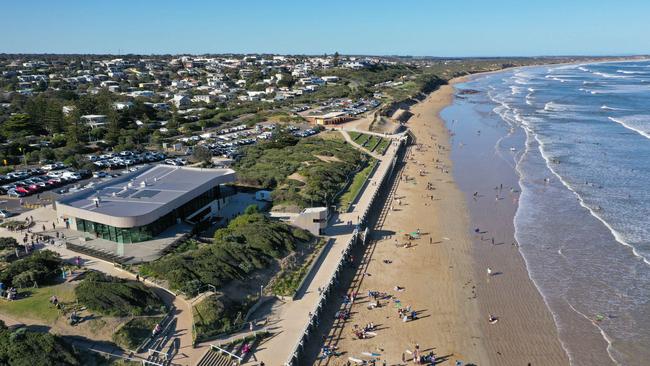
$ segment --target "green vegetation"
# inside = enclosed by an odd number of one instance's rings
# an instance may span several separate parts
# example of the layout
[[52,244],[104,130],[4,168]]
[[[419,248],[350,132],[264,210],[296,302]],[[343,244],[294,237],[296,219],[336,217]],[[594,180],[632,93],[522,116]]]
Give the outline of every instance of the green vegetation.
[[373,159],[368,166],[367,166],[361,171],[355,175],[353,180],[341,197],[340,202],[340,212],[347,212],[368,179],[378,161]]
[[351,138],[354,142],[367,149],[368,151],[377,153],[383,155],[389,146],[390,146],[391,140],[389,139],[374,135],[357,132],[348,132]]
[[19,244],[15,238],[11,237],[0,237],[0,250],[11,248],[15,248],[19,246]]
[[382,139],[377,145],[375,148],[375,152],[380,153],[378,154],[384,155],[386,151],[390,145],[391,144],[391,140],[390,139],[382,138]]
[[319,240],[315,245],[309,257],[300,265],[291,265],[284,269],[273,279],[272,283],[269,283],[268,287],[273,294],[283,296],[293,296],[296,292],[300,284],[313,262],[316,258],[325,242],[324,240]]
[[254,271],[266,267],[271,261],[282,257],[295,248],[297,242],[311,240],[311,235],[306,231],[292,227],[284,223],[271,219],[260,213],[243,214],[232,220],[226,228],[220,229],[215,233],[214,243],[181,253],[172,253],[165,256],[156,261],[141,266],[141,272],[166,280],[171,288],[181,290],[191,295],[203,284],[210,284],[219,287],[233,279],[244,279]]
[[0,312],[16,319],[30,319],[42,322],[46,324],[52,324],[61,314],[60,310],[50,303],[49,299],[53,296],[57,297],[60,303],[66,306],[73,304],[75,301],[74,290],[72,285],[68,283],[38,288],[34,288],[19,290],[17,296],[18,299],[14,301],[0,301]]
[[[358,70],[354,70],[345,68],[337,68],[318,71],[320,75],[331,75],[338,76],[341,80],[337,87],[341,88],[344,86],[349,89],[347,95],[341,95],[341,97],[372,97],[375,85],[388,81],[399,80],[404,77],[418,73],[418,67],[402,64],[394,65],[373,65],[369,67]],[[325,89],[332,88],[331,86]]]
[[140,317],[132,319],[123,325],[117,332],[113,334],[113,341],[119,346],[129,350],[135,350],[151,335],[154,327],[165,318],[162,316],[153,316],[151,317]]
[[348,133],[353,141],[355,141],[364,134],[358,132],[352,131],[348,132]]
[[15,287],[32,287],[35,283],[39,286],[53,283],[61,269],[62,261],[58,253],[47,250],[33,252],[30,256],[15,261],[11,263],[4,269],[0,273],[0,282],[4,283],[6,287],[14,286]]
[[0,364],[4,365],[21,366],[75,365],[81,365],[78,356],[60,337],[47,333],[34,332],[23,328],[11,332],[0,320]]
[[0,224],[0,227],[15,231],[27,228],[29,226],[25,221],[15,220],[6,220]]
[[197,341],[205,340],[212,337],[237,330],[243,323],[243,318],[249,306],[246,304],[237,303],[217,294],[211,294],[193,307],[193,313],[195,325],[196,337]]
[[370,151],[371,151],[371,153],[380,141],[381,139],[382,138],[375,135],[370,135],[369,139],[366,142],[364,147]]
[[75,293],[80,303],[84,304],[90,310],[106,315],[117,316],[140,315],[147,315],[160,314],[166,310],[161,300],[152,289],[140,282],[123,280],[102,274],[98,272],[88,272],[85,278],[75,289]]
[[[243,150],[243,156],[235,165],[239,180],[242,184],[274,190],[273,196],[276,204],[287,204],[305,207],[331,203],[338,192],[343,189],[349,176],[366,164],[367,156],[360,153],[341,139],[333,139],[309,138],[298,140],[294,138],[281,135],[272,141],[249,147]],[[300,180],[287,178],[294,173],[299,174]]]
[[366,134],[362,134],[354,141],[362,147],[365,146],[368,141],[370,137],[370,135]]

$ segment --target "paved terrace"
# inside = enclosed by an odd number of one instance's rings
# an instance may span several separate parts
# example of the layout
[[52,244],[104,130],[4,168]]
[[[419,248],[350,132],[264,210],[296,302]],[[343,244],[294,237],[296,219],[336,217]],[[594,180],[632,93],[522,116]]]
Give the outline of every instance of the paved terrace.
[[[165,289],[150,281],[144,281],[153,288],[167,306],[173,306],[175,310],[173,315],[175,322],[171,334],[170,342],[174,343],[173,364],[180,365],[194,365],[193,356],[196,351],[193,347],[192,331],[193,323],[191,307],[189,303],[180,296],[176,296]],[[75,257],[81,257],[83,266],[90,269],[105,273],[112,276],[126,279],[135,280],[135,275],[119,268],[108,262],[86,255],[77,253],[65,248],[60,240],[56,240],[56,245],[46,245],[43,249],[51,250],[60,254],[62,259],[69,263],[75,263]],[[56,231],[62,233],[71,232],[66,230],[62,222],[58,224],[55,212],[50,205],[26,212],[13,218],[17,220],[24,220],[30,216],[36,222],[32,232],[53,236]],[[118,357],[128,357],[121,349],[108,346],[102,343],[90,341],[77,343],[78,347],[112,354]],[[6,236],[13,237],[21,243],[24,233],[16,231],[10,231],[0,228],[0,236]],[[148,355],[144,352],[133,357],[137,360],[147,359]],[[16,320],[0,315],[8,324],[20,323]],[[169,348],[169,343],[164,346],[165,351]],[[47,230],[41,229],[44,224]],[[51,227],[54,222],[55,228]]]
[[[394,140],[384,156],[378,156],[380,164],[373,175],[369,180],[351,212],[339,214],[331,220],[335,223],[326,229],[325,235],[334,240],[325,257],[322,261],[314,276],[303,293],[298,295],[296,300],[288,300],[276,308],[272,317],[279,319],[269,330],[276,334],[260,346],[253,357],[258,361],[263,361],[266,365],[273,366],[285,365],[294,351],[297,344],[301,339],[304,331],[310,319],[310,315],[315,309],[320,299],[319,289],[326,287],[334,275],[340,263],[343,259],[343,252],[352,238],[354,227],[346,224],[349,220],[356,224],[369,208],[376,193],[381,186],[380,181],[392,168],[393,161],[398,151],[398,142]],[[403,137],[402,133],[393,137]]]

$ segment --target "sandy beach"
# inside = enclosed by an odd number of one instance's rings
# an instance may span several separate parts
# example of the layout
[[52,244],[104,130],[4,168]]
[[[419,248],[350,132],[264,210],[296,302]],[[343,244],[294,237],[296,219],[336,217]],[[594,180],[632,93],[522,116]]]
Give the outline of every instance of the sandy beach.
[[[554,321],[528,275],[522,257],[513,244],[512,209],[508,223],[507,212],[496,220],[488,220],[490,230],[498,230],[500,240],[508,241],[509,245],[486,245],[473,231],[476,210],[470,212],[467,194],[460,190],[455,182],[450,156],[450,133],[438,113],[454,99],[453,85],[445,85],[411,109],[414,115],[407,123],[417,141],[407,152],[406,163],[398,173],[396,184],[386,199],[385,213],[373,229],[369,247],[354,274],[351,288],[346,292],[355,294],[350,319],[331,328],[323,337],[326,345],[336,347],[337,357],[319,358],[313,363],[317,365],[344,365],[351,359],[366,360],[375,357],[390,366],[412,361],[417,348],[420,355],[435,354],[438,363],[454,365],[458,360],[464,364],[493,365],[564,365],[569,363],[558,341]],[[415,319],[404,320],[398,313],[399,308],[409,308],[416,313]],[[362,340],[353,332],[371,323],[375,325]],[[486,266],[493,266],[501,274],[487,277]],[[489,189],[491,183],[476,174],[475,179]],[[377,301],[368,295],[370,291],[379,293],[379,307],[373,307]],[[491,313],[499,319],[494,325],[487,321]],[[418,232],[420,236],[410,240],[405,235]]]

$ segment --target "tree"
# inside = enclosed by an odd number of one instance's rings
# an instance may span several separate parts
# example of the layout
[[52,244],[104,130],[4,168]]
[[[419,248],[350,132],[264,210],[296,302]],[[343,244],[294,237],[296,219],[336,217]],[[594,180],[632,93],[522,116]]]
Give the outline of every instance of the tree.
[[82,141],[82,130],[80,120],[80,112],[78,108],[72,111],[66,118],[66,128],[67,146],[76,148]]
[[0,133],[3,137],[8,138],[13,138],[21,136],[25,136],[29,135],[40,134],[41,130],[40,126],[31,119],[29,115],[25,114],[16,114],[9,117],[0,127]]
[[259,207],[255,204],[251,204],[245,208],[244,213],[245,215],[249,215],[257,213],[259,213]]
[[107,142],[110,146],[114,146],[118,143],[121,131],[120,121],[119,116],[117,112],[113,110],[110,110],[107,116],[108,122],[108,129],[105,138]]
[[65,125],[64,121],[65,117],[62,110],[62,106],[59,102],[55,101],[50,101],[47,105],[43,118],[44,127],[52,134],[55,133],[62,133],[65,129]]
[[334,66],[338,66],[340,61],[340,57],[338,51],[334,53],[333,62]]
[[198,145],[193,148],[192,156],[193,160],[197,161],[198,162],[210,163],[212,159],[212,152],[206,147],[202,145]]

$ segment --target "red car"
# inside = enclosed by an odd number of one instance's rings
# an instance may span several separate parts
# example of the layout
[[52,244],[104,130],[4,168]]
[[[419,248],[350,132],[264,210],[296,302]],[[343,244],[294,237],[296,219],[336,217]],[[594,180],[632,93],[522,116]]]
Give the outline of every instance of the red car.
[[39,186],[35,184],[32,184],[27,187],[25,187],[33,193],[35,193],[41,191],[42,187],[39,187]]
[[15,188],[15,191],[25,195],[28,195],[32,193],[32,192],[25,187],[24,186],[20,186]]

